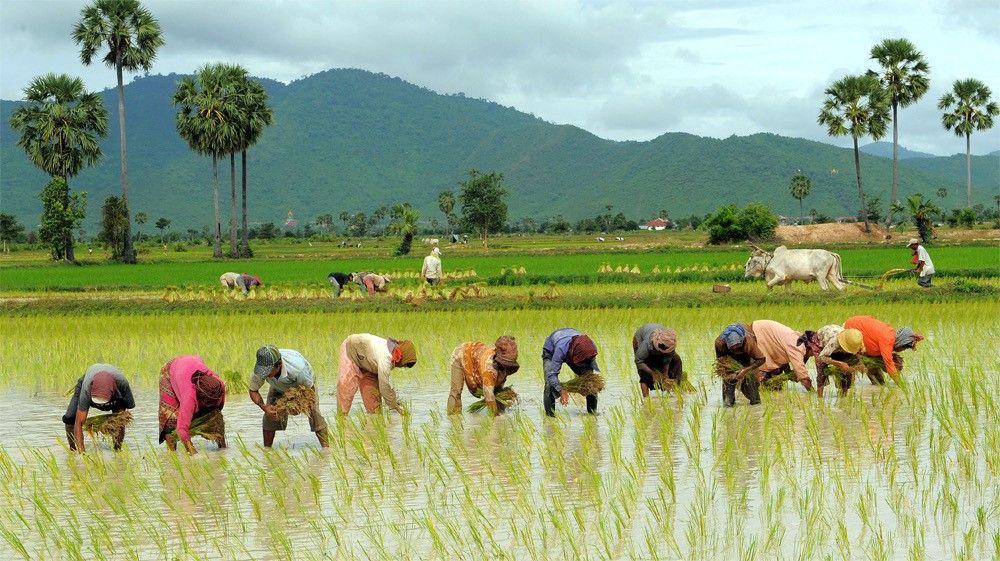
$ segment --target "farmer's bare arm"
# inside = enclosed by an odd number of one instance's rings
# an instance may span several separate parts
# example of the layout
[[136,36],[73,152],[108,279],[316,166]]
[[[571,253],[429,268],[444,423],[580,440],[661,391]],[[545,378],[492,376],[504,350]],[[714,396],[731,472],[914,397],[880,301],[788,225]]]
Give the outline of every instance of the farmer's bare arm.
[[81,453],[85,452],[85,447],[82,428],[88,416],[88,411],[77,410],[73,429],[76,446],[76,451]]
[[275,411],[274,406],[266,404],[259,391],[254,390],[250,390],[249,393],[251,401],[259,407],[263,411],[269,416],[274,417],[275,415]]

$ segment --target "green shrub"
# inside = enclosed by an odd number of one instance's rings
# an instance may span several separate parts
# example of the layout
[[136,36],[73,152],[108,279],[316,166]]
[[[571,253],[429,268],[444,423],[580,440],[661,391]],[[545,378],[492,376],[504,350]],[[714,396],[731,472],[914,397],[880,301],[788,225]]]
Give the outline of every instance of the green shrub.
[[743,241],[747,239],[760,240],[772,237],[778,224],[778,218],[766,205],[759,203],[752,203],[741,209],[734,205],[727,205],[719,208],[701,225],[709,231],[709,243],[714,244]]

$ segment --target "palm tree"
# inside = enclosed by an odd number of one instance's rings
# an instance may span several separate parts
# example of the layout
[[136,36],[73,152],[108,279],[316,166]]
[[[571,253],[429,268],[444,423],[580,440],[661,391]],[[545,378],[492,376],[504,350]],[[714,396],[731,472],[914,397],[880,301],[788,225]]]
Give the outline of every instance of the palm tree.
[[[137,225],[141,226],[145,224],[149,216],[144,212],[136,212],[134,219]],[[137,240],[141,239],[141,233],[140,228],[137,228],[136,236]]]
[[[95,93],[86,93],[82,79],[63,74],[58,75],[50,73],[36,78],[23,90],[27,103],[14,110],[10,118],[10,126],[21,134],[18,144],[34,164],[54,178],[61,177],[67,182],[84,168],[98,162],[103,155],[98,142],[108,133],[108,114],[99,96]],[[72,227],[63,231],[64,257],[68,262],[76,262],[73,248]],[[63,195],[62,208],[68,210],[72,206],[67,188]]]
[[929,67],[922,54],[910,41],[904,38],[894,39],[887,39],[871,48],[871,59],[877,61],[881,67],[879,72],[869,71],[880,78],[883,88],[890,94],[893,128],[893,168],[891,201],[886,223],[887,228],[893,224],[893,208],[898,199],[898,108],[911,105],[924,95],[929,87],[928,71]]
[[444,214],[449,225],[449,237],[453,235],[452,228],[454,221],[454,217],[453,213],[456,201],[453,191],[448,190],[440,192],[438,196],[438,204],[439,210]]
[[853,141],[855,163],[860,209],[860,214],[863,218],[866,233],[870,230],[861,175],[860,159],[858,143],[859,138],[870,135],[875,141],[884,136],[889,115],[889,105],[886,92],[882,89],[878,79],[870,75],[848,75],[835,82],[825,90],[826,99],[818,117],[818,123],[827,127],[830,136],[851,136]]
[[219,201],[218,158],[233,151],[238,144],[239,135],[236,105],[236,96],[232,90],[234,68],[223,63],[203,66],[194,78],[188,77],[179,81],[172,100],[174,105],[180,106],[176,121],[178,133],[188,143],[192,150],[212,157],[215,232],[213,254],[217,258],[222,258],[220,207]]
[[405,255],[409,254],[419,217],[417,210],[409,203],[401,203],[393,206],[391,212],[392,221],[388,228],[391,233],[404,236],[400,246],[396,251],[396,255]]
[[941,213],[941,209],[929,199],[924,199],[922,194],[917,193],[907,198],[907,202],[910,214],[921,238],[924,243],[929,243],[933,234],[932,229],[932,216]]
[[158,21],[136,0],[96,0],[81,10],[81,18],[75,26],[72,35],[74,41],[81,49],[80,56],[83,63],[89,66],[98,52],[108,48],[103,60],[106,65],[115,69],[117,80],[120,151],[122,196],[125,207],[125,227],[122,260],[127,263],[136,263],[129,223],[128,196],[128,176],[123,71],[135,72],[141,70],[146,71],[150,69],[157,51],[164,43]]
[[240,245],[238,253],[240,257],[247,257],[251,256],[248,240],[247,211],[247,150],[258,142],[265,128],[271,125],[273,120],[273,112],[268,103],[269,97],[262,84],[252,79],[247,78],[240,86],[239,102],[240,108],[240,144],[242,171],[242,224]]
[[967,178],[967,201],[966,208],[972,208],[971,161],[971,135],[974,130],[987,130],[993,127],[993,117],[1000,114],[1000,106],[990,99],[991,95],[991,89],[977,79],[965,79],[954,82],[952,92],[946,94],[941,97],[938,104],[938,108],[945,112],[942,116],[942,124],[946,130],[953,131],[959,137],[965,136],[966,142]]
[[791,178],[790,190],[793,197],[799,201],[800,205],[800,222],[804,221],[803,200],[809,195],[811,188],[811,181],[808,176],[801,173],[798,173]]

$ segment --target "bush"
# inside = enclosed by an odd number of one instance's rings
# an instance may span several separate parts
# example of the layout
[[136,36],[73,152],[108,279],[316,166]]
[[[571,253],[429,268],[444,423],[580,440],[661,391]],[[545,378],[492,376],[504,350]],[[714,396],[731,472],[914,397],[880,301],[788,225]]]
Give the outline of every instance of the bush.
[[778,218],[766,205],[759,203],[752,203],[741,209],[733,205],[727,205],[719,208],[701,224],[709,231],[709,243],[714,244],[743,241],[747,239],[760,240],[772,237],[778,224]]

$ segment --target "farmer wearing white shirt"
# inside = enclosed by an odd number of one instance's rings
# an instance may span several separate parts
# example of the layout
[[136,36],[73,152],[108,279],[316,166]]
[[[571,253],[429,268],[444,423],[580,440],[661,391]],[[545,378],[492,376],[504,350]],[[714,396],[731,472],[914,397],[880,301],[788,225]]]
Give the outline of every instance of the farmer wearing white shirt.
[[424,258],[421,274],[425,279],[427,283],[433,286],[440,283],[442,274],[442,266],[440,258],[441,253],[439,247],[434,247],[429,255]]
[[[314,388],[314,375],[310,364],[298,351],[290,349],[279,349],[273,346],[265,346],[258,349],[256,356],[256,362],[249,386],[249,394],[252,401],[265,412],[262,423],[264,447],[271,447],[277,431],[287,429],[287,415],[278,415],[275,409],[275,403],[290,389],[299,386]],[[315,401],[308,415],[310,430],[316,434],[322,448],[328,447],[327,423],[319,411],[318,398],[314,392]],[[263,400],[259,391],[266,381],[270,386],[266,401]]]
[[934,266],[926,249],[921,244],[918,238],[913,238],[908,241],[908,246],[912,252],[912,262],[915,266],[914,272],[918,275],[918,285],[924,288],[930,288],[932,285],[932,277],[935,272]]

